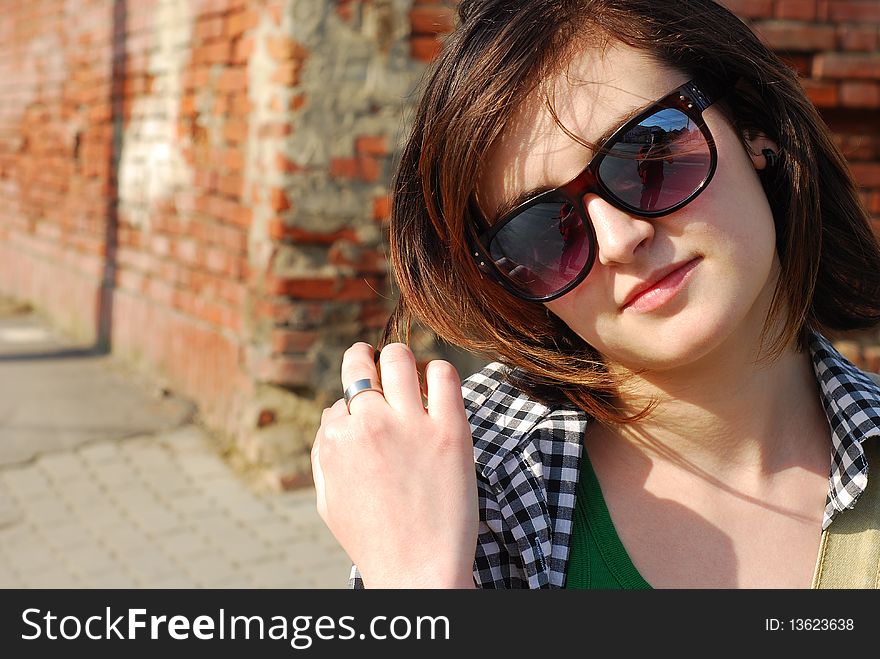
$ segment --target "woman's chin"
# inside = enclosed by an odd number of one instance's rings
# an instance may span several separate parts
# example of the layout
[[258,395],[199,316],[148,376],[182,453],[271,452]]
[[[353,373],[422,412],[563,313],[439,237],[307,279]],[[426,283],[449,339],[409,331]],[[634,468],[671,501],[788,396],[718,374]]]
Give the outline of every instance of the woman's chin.
[[736,325],[731,319],[719,316],[712,318],[704,315],[689,319],[681,318],[671,319],[653,332],[638,331],[635,327],[632,332],[620,332],[615,341],[596,348],[609,362],[617,364],[630,371],[648,370],[658,372],[694,367],[714,352],[721,350],[730,339]]

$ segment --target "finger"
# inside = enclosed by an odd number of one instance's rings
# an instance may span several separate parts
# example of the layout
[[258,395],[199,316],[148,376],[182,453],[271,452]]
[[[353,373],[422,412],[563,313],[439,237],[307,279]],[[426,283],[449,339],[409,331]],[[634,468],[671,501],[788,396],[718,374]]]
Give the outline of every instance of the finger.
[[326,519],[326,502],[325,495],[324,478],[319,459],[321,432],[320,429],[314,441],[311,451],[311,466],[314,486],[316,493],[316,503],[319,514],[322,519]]
[[340,398],[330,407],[325,409],[322,414],[322,425],[333,421],[349,414],[346,407],[344,398]]
[[423,412],[422,398],[415,357],[409,347],[401,343],[393,343],[384,347],[380,356],[380,361],[383,377],[383,387],[386,399],[392,408],[405,412]]
[[430,416],[437,419],[450,418],[466,418],[461,388],[461,382],[458,372],[452,364],[443,360],[434,360],[427,365],[425,371],[425,377],[427,385],[428,411]]
[[[346,350],[343,356],[341,371],[341,377],[343,390],[355,382],[362,379],[369,379],[374,387],[381,387],[377,370],[373,359],[374,353],[373,347],[366,343],[358,342]],[[350,400],[349,409],[352,413],[363,405],[368,405],[384,404],[385,400],[382,393],[374,391],[363,391]]]

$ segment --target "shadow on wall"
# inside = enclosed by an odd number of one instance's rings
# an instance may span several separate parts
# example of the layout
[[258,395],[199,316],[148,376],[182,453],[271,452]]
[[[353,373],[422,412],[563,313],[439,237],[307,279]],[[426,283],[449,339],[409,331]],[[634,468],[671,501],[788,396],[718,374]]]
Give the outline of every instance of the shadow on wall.
[[95,350],[103,354],[109,354],[112,349],[113,296],[116,285],[118,238],[119,173],[124,125],[123,103],[126,60],[126,36],[127,0],[113,0],[110,98],[112,134],[109,156],[108,178],[106,192],[106,214],[104,263],[97,307]]

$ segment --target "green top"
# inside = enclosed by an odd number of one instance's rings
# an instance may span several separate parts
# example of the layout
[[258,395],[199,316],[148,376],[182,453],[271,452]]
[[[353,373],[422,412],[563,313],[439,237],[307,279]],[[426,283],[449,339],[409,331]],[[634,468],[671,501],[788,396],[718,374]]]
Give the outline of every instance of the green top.
[[649,589],[653,588],[642,577],[633,564],[616,532],[602,494],[600,486],[587,453],[584,448],[581,472],[577,487],[568,569],[565,587],[571,589]]

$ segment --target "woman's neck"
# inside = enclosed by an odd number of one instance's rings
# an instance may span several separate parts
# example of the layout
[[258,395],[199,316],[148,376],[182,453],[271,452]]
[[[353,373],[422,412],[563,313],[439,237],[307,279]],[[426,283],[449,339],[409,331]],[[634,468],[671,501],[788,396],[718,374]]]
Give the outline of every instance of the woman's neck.
[[638,450],[654,461],[664,461],[716,479],[761,482],[786,469],[796,466],[812,470],[828,468],[829,450],[827,425],[810,356],[789,347],[780,358],[770,363],[757,363],[753,349],[734,343],[683,368],[634,376],[626,386],[626,412],[638,412],[653,398],[659,403],[644,420],[611,428],[614,435],[624,440],[623,451]]

